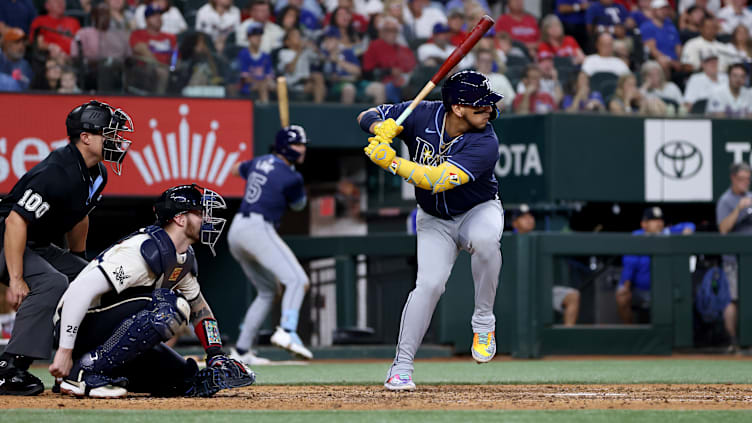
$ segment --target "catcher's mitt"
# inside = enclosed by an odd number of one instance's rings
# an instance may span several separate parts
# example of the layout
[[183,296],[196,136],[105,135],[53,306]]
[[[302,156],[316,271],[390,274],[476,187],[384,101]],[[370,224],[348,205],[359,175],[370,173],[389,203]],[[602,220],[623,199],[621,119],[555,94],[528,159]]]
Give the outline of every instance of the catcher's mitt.
[[212,396],[220,390],[229,388],[226,382],[224,373],[220,369],[207,367],[207,368],[200,370],[194,375],[184,396],[189,397],[208,397]]
[[228,357],[224,355],[217,355],[207,360],[207,369],[217,369],[223,374],[227,387],[232,388],[242,387],[252,385],[255,381],[256,377],[254,372],[245,364],[241,362]]

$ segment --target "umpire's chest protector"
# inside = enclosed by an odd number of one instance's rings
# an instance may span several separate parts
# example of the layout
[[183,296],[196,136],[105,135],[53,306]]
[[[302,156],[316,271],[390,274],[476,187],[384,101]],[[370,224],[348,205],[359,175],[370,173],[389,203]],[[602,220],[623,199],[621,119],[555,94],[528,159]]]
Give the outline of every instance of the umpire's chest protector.
[[149,267],[155,275],[157,282],[155,287],[160,288],[171,289],[184,277],[190,272],[197,276],[197,264],[192,247],[189,247],[185,254],[185,259],[180,263],[177,252],[172,241],[164,230],[164,229],[158,226],[150,226],[142,230],[151,237],[142,243],[141,248],[141,253]]

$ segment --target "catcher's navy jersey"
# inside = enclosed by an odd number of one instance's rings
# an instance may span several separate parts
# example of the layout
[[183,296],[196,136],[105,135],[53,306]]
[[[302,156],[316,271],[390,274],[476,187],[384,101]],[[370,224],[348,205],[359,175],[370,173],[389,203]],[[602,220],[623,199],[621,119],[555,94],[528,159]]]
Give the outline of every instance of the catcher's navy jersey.
[[[443,130],[445,109],[442,103],[437,101],[425,101],[420,103],[403,124],[404,130],[398,137],[405,142],[409,150],[411,160],[419,164],[437,166],[446,161],[465,171],[472,181],[458,187],[434,195],[428,190],[415,187],[415,195],[418,203],[423,210],[434,216],[446,219],[464,213],[476,205],[498,197],[498,183],[493,172],[495,165],[499,158],[498,147],[498,139],[489,122],[483,131],[468,132],[453,139],[444,134],[444,140],[439,140]],[[392,118],[396,120],[411,102],[404,102],[396,105],[385,104],[377,107],[382,119]]]
[[267,154],[242,163],[239,168],[240,175],[246,180],[246,188],[239,212],[246,215],[252,212],[263,215],[266,221],[278,225],[288,205],[298,203],[305,200],[306,196],[304,190],[303,179],[299,172],[280,158],[273,154]]

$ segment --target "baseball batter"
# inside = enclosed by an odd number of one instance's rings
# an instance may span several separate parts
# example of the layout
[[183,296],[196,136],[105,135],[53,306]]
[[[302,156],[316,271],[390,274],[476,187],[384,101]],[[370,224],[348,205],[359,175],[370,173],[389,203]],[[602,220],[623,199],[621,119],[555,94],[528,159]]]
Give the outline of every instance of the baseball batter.
[[[410,103],[383,105],[363,111],[357,118],[362,129],[375,135],[365,149],[367,156],[380,167],[416,186],[415,194],[420,208],[417,215],[417,250],[418,270],[415,290],[410,293],[403,310],[395,360],[388,371],[384,386],[390,390],[415,390],[412,378],[414,356],[427,330],[434,311],[458,254],[463,249],[470,253],[475,292],[475,307],[471,323],[474,334],[472,356],[479,363],[489,362],[496,353],[494,303],[501,265],[500,240],[503,228],[503,211],[498,195],[498,184],[493,171],[498,158],[498,140],[489,121],[499,114],[496,104],[503,97],[490,89],[488,79],[476,71],[462,71],[451,76],[442,87],[442,102],[421,102],[400,127],[394,121]],[[397,135],[407,144],[411,159],[397,157],[390,141]]]
[[[212,252],[225,224],[225,219],[214,216],[214,210],[226,208],[224,200],[216,192],[193,185],[184,185],[167,189],[155,203],[156,224],[132,233],[106,250],[88,265],[70,285],[60,301],[56,315],[59,346],[49,370],[52,375],[62,379],[59,388],[61,393],[98,398],[124,397],[128,391],[149,393],[164,396],[211,396],[220,389],[251,385],[255,380],[255,375],[246,365],[226,357],[223,351],[217,322],[200,289],[197,278],[198,270],[192,244],[198,242],[208,245]],[[171,338],[181,326],[190,321],[207,354],[207,368],[200,371],[193,359],[186,360],[161,342]]]
[[240,335],[230,356],[252,365],[270,363],[267,359],[255,356],[251,348],[259,329],[272,307],[280,282],[284,287],[281,321],[271,339],[272,343],[306,359],[312,359],[313,355],[304,345],[297,333],[299,313],[309,282],[307,275],[293,253],[275,231],[287,207],[297,211],[303,210],[307,201],[302,176],[294,168],[295,164],[303,164],[308,139],[303,128],[296,124],[280,129],[275,137],[274,152],[234,165],[232,173],[246,179],[246,190],[239,210],[234,218],[228,233],[228,241],[231,254],[240,264],[245,274],[257,290],[257,295],[246,313]]

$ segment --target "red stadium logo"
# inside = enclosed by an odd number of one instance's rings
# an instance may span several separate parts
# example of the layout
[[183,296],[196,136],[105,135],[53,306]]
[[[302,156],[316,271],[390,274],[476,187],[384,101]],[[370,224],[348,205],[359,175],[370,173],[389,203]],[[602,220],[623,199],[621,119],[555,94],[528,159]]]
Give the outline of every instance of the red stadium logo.
[[[229,177],[233,163],[251,158],[253,149],[253,104],[247,100],[122,97],[96,97],[127,112],[133,119],[135,132],[126,134],[133,142],[124,161],[122,176],[111,174],[103,195],[142,196],[156,196],[170,186],[195,182],[229,197],[241,197],[245,181],[240,178]],[[26,172],[46,157],[51,151],[68,143],[65,133],[65,117],[73,108],[90,100],[90,96],[67,96],[12,94],[3,94],[0,106],[0,192],[7,193]],[[44,110],[45,121],[39,122],[39,110]]]

